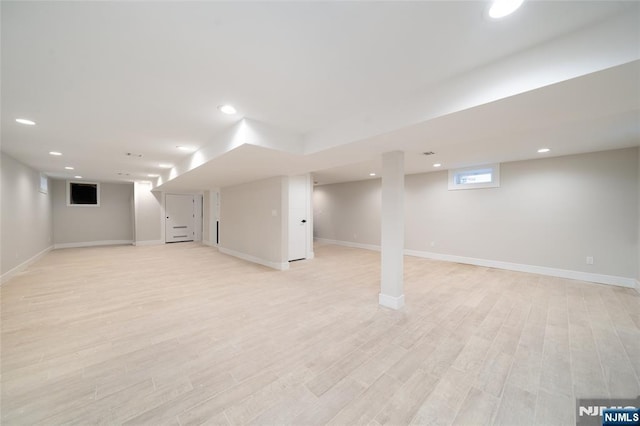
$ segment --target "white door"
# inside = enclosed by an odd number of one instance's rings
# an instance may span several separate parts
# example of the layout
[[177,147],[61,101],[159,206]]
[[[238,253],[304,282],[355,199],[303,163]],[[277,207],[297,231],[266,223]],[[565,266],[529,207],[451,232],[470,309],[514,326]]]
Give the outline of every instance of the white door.
[[165,194],[165,214],[166,218],[165,225],[165,240],[167,243],[171,242],[194,241],[194,233],[195,213],[194,208],[195,204],[194,195]]
[[289,261],[297,260],[306,258],[307,232],[307,228],[306,209],[290,208],[289,215]]
[[308,220],[307,215],[308,193],[306,176],[294,176],[289,178],[289,254],[288,258],[290,261],[294,260],[305,259],[307,256],[307,250]]

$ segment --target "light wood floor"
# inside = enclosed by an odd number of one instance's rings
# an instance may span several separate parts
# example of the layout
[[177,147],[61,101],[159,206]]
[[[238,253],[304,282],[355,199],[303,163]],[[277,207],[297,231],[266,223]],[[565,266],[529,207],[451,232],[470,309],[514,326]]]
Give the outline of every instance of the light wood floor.
[[378,308],[379,253],[334,246],[316,246],[317,259],[293,263],[290,271],[277,272],[221,254],[209,247],[189,243],[149,247],[114,247],[56,250],[2,287],[1,412],[2,425],[55,424],[296,424],[376,425],[433,424],[574,424],[575,397],[636,397],[640,392],[640,294],[632,290],[513,272],[406,257],[405,264],[406,308],[400,312]]

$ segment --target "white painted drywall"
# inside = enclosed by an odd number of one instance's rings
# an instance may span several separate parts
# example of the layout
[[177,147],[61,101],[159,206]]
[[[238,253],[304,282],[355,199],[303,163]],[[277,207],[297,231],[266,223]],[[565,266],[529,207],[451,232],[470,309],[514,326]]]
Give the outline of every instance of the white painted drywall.
[[202,240],[205,245],[211,245],[210,227],[211,227],[211,211],[210,201],[211,195],[210,191],[204,191],[202,201],[203,231]]
[[162,243],[161,228],[162,228],[161,193],[151,191],[152,187],[151,183],[136,182],[134,185],[134,215],[135,219],[134,240],[136,244],[142,245],[147,244]]
[[[425,251],[593,273],[626,277],[633,277],[637,267],[637,248],[634,236],[637,225],[637,152],[632,149],[501,164],[501,188],[458,191],[446,191],[446,173],[434,173],[408,176],[406,189],[407,249]],[[586,256],[594,256],[594,265],[587,265]]]
[[218,210],[218,205],[219,189],[212,189],[203,192],[203,238],[202,240],[205,245],[216,246],[217,244],[216,222],[217,222],[219,213]]
[[287,255],[288,181],[287,177],[276,177],[230,187],[222,188],[220,192],[220,242],[219,246],[221,251],[251,260],[279,269],[285,269],[287,265]]
[[637,254],[637,263],[638,265],[636,286],[639,291],[640,289],[640,146],[638,149],[638,155],[637,159],[638,165],[638,179],[637,183],[638,193],[638,210],[637,215],[638,225],[637,223],[638,229],[636,246]]
[[209,196],[208,205],[208,219],[207,219],[209,230],[209,244],[213,246],[217,246],[218,237],[217,224],[219,220],[220,212],[220,189],[212,189],[208,191]]
[[6,154],[1,152],[0,162],[1,178],[1,234],[0,269],[3,276],[38,255],[52,246],[52,204],[51,187],[48,194],[39,193],[40,181],[40,173]]
[[194,197],[194,241],[203,241],[203,230],[204,226],[203,221],[204,210],[203,205],[203,194],[195,194]]
[[320,185],[314,187],[313,196],[314,222],[314,237],[319,238],[353,242],[370,245],[379,245],[381,237],[380,219],[381,211],[381,182],[379,178],[342,184]]
[[[447,171],[405,176],[405,248],[411,250],[545,267],[630,278],[638,276],[639,257],[637,244],[639,223],[638,212],[639,195],[638,162],[638,148],[618,150],[501,164],[501,188],[447,191]],[[318,186],[314,190],[315,230],[316,238],[380,245],[379,222],[380,180]],[[594,265],[586,265],[586,256],[594,256]]]
[[66,180],[53,180],[51,186],[53,197],[53,237],[55,246],[74,244],[85,244],[115,242],[134,242],[132,215],[133,183],[100,183],[100,206],[67,206],[66,199]]
[[308,226],[307,228],[308,236],[307,259],[312,259],[315,257],[314,248],[314,225],[313,202],[313,193],[314,187],[313,180],[313,176],[309,173],[307,176],[307,188],[308,192],[307,201],[307,207],[308,211],[307,214]]

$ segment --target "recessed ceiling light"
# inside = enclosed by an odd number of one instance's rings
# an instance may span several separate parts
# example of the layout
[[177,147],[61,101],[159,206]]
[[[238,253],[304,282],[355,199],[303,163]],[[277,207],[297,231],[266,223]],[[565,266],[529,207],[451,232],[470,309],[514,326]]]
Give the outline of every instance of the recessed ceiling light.
[[62,153],[55,151],[50,151],[49,154],[53,156],[61,156],[62,154]]
[[442,166],[442,164],[440,163],[439,163],[432,164],[434,165],[432,166],[437,168]]
[[184,146],[176,146],[177,149],[184,151],[191,151],[192,149],[192,148]]
[[78,175],[77,175],[73,177],[77,179],[82,179],[82,176]]
[[232,115],[237,113],[237,110],[232,105],[224,104],[226,105],[222,105],[218,106],[218,109],[222,112],[226,114]]
[[27,119],[21,118],[17,118],[15,121],[18,123],[26,125],[30,125],[32,126],[36,124],[34,121]]
[[159,177],[159,175],[157,174],[149,174],[146,176],[150,177],[154,177],[152,178]]
[[550,149],[548,148],[541,148],[540,150],[539,148],[537,152],[540,153],[546,153],[550,151]]
[[68,166],[63,167],[67,170],[74,170],[74,167]]
[[517,10],[522,4],[524,0],[494,0],[489,10],[488,15],[492,18],[497,19],[502,18],[511,14]]
[[371,177],[376,176],[376,173],[372,173],[374,172],[370,173],[369,172],[369,176],[373,176]]
[[170,168],[174,167],[170,164],[165,164],[162,163],[158,164],[159,167],[164,168]]

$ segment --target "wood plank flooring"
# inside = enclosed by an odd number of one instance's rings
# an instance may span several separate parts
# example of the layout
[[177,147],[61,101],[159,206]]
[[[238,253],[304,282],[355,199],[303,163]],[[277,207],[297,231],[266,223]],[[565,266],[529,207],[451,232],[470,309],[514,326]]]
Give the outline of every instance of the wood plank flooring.
[[316,259],[292,263],[290,271],[278,272],[233,258],[196,242],[148,247],[127,246],[55,250],[1,287],[1,420],[3,425],[43,424],[219,425],[387,425],[423,424],[446,425],[575,424],[575,397],[634,397],[640,394],[640,294],[633,290],[514,272],[405,257],[406,308],[398,312],[378,307],[379,253],[330,245],[316,246]]

